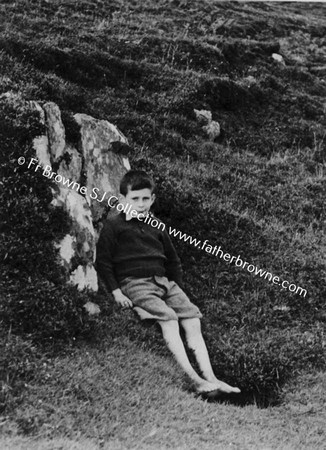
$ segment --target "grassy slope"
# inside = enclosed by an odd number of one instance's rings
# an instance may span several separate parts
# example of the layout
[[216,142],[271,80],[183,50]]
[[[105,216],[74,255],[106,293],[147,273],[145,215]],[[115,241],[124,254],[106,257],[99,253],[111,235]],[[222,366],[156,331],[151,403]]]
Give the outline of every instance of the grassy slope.
[[324,443],[325,401],[325,378],[322,373],[299,380],[299,384],[291,387],[282,406],[260,410],[253,405],[240,408],[235,406],[202,402],[181,388],[185,380],[172,361],[154,354],[125,339],[99,350],[88,346],[53,361],[46,371],[44,378],[36,384],[30,383],[28,397],[21,407],[15,423],[7,419],[6,428],[15,434],[18,422],[20,431],[31,434],[29,438],[18,437],[14,438],[3,437],[0,444],[10,443],[9,449],[33,449],[76,448],[91,449],[95,448],[120,449],[162,449],[231,448],[266,449],[323,448]]
[[[325,21],[322,16],[324,5],[201,2],[201,7],[188,1],[158,2],[100,2],[86,1],[61,3],[41,1],[1,2],[0,58],[2,67],[1,91],[20,90],[26,98],[56,101],[63,110],[83,112],[112,121],[127,135],[135,151],[131,157],[132,166],[151,169],[166,197],[157,206],[157,214],[182,230],[220,245],[229,253],[245,255],[245,259],[307,289],[309,296],[305,299],[283,291],[176,241],[188,275],[188,290],[194,295],[206,316],[204,325],[215,368],[232,381],[238,380],[243,390],[258,392],[261,374],[275,386],[275,369],[294,363],[297,371],[302,368],[295,356],[299,350],[304,366],[323,364],[321,360],[325,316],[321,312],[325,291],[324,251],[325,189],[324,99],[326,88],[323,78]],[[227,424],[239,415],[240,426],[231,430],[238,445],[255,432],[256,444],[274,439],[276,449],[283,439],[294,447],[306,438],[317,448],[319,437],[318,425],[308,434],[309,415],[322,417],[319,412],[324,399],[317,399],[315,412],[297,412],[301,394],[296,394],[293,413],[290,405],[258,413],[253,406],[238,410],[220,405],[203,405],[177,389],[181,405],[187,417],[173,429],[174,417],[167,419],[166,429],[174,430],[180,445],[194,426],[188,412],[190,407],[213,416],[218,411]],[[193,116],[193,107],[211,109],[214,118],[222,124],[223,136],[218,143],[208,143]],[[46,408],[36,407],[33,394],[16,414],[22,414],[20,430],[46,433],[41,423],[28,430],[28,416],[47,414]],[[156,338],[153,332],[139,333],[128,319],[120,331],[139,341]],[[67,435],[72,418],[63,421],[61,431],[53,428],[59,418],[50,415],[50,429],[55,436]],[[128,407],[122,423],[131,442],[132,420]],[[156,403],[155,389],[140,388],[140,397]],[[193,438],[194,446],[203,445],[203,421],[199,421],[197,435]],[[270,58],[273,51],[284,54],[286,66],[279,65]],[[100,424],[104,429],[103,435],[118,439],[120,428],[110,435],[110,426]],[[314,399],[314,389],[319,392],[322,381],[317,377],[317,388],[308,389],[308,397]],[[207,431],[208,448],[218,437]],[[147,422],[146,405],[141,404],[142,423]],[[81,422],[85,421],[82,436],[87,436],[86,425],[87,415],[83,410]],[[75,410],[75,397],[68,398],[68,408]],[[274,311],[275,306],[290,307],[288,312]],[[119,403],[114,411],[123,415],[124,405]],[[176,388],[170,387],[165,396],[175,396]],[[221,448],[230,440],[228,427]],[[78,367],[78,359],[73,358],[71,371]],[[159,432],[149,439],[163,441]],[[282,421],[289,421],[292,427],[282,428]],[[298,422],[302,431],[294,438]],[[139,351],[139,362],[148,358]],[[136,373],[140,374],[140,363],[135,362]],[[65,372],[58,371],[64,385]],[[169,384],[170,373],[162,378]],[[59,415],[68,412],[59,406]],[[286,369],[280,383],[286,381]],[[75,433],[80,424],[73,423]],[[141,433],[152,432],[141,427]],[[82,378],[88,374],[80,369]],[[90,413],[95,415],[96,403]],[[158,409],[164,414],[163,403]]]

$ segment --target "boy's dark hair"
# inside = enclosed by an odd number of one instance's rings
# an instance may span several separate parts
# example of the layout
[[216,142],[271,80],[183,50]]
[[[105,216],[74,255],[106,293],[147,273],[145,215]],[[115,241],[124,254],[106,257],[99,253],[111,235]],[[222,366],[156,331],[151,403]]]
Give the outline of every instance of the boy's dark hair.
[[128,192],[128,189],[133,190],[139,190],[149,188],[153,194],[155,188],[155,184],[153,180],[145,171],[137,170],[129,170],[123,177],[120,183],[120,193],[124,196],[126,196]]

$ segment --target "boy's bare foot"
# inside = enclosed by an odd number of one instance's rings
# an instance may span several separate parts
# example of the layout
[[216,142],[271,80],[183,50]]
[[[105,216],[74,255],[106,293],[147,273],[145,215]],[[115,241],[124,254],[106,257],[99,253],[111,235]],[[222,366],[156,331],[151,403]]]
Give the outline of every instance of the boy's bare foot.
[[228,384],[217,379],[216,378],[215,383],[219,386],[217,387],[221,392],[230,394],[231,393],[240,393],[241,391],[238,387],[234,387],[229,385]]
[[205,380],[203,380],[203,381],[195,386],[196,392],[199,394],[203,394],[207,393],[212,392],[212,393],[218,389],[216,385],[216,384],[210,382]]
[[200,394],[205,393],[207,393],[215,391],[218,393],[224,394],[239,393],[241,392],[239,388],[235,387],[233,387],[215,378],[214,380],[207,381],[205,380],[201,383],[196,386],[196,392]]

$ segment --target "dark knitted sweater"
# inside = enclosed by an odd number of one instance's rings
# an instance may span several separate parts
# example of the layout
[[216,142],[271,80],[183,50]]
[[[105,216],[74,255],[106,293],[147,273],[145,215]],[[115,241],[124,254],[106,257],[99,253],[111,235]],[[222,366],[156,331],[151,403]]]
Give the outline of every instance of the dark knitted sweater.
[[110,292],[120,287],[119,283],[125,278],[133,276],[142,278],[156,275],[159,276],[164,276],[182,286],[182,272],[180,260],[171,241],[167,231],[144,222],[135,217],[127,221],[125,214],[122,212],[115,216],[108,218],[101,232],[97,246],[96,269]]

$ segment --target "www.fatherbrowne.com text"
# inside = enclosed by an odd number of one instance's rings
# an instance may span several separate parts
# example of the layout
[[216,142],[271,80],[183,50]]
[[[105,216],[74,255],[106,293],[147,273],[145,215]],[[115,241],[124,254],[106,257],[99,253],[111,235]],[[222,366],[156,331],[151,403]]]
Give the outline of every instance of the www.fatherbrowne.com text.
[[[83,195],[87,196],[91,199],[101,203],[105,200],[110,207],[114,207],[118,210],[137,218],[145,223],[149,224],[153,227],[165,230],[166,226],[165,224],[151,215],[138,214],[136,211],[132,210],[131,205],[119,203],[118,197],[105,192],[99,196],[100,189],[94,187],[90,193],[87,192],[87,187],[68,179],[52,170],[50,165],[41,166],[36,158],[31,158],[28,164],[28,168],[33,168],[35,172],[41,169],[42,175],[78,192]],[[280,278],[265,270],[260,269],[256,266],[242,259],[240,255],[236,256],[232,256],[222,250],[220,246],[212,246],[206,239],[204,242],[173,228],[169,226],[168,231],[169,235],[178,238],[183,241],[189,243],[211,255],[218,257],[229,264],[234,263],[236,267],[240,267],[257,276],[275,284],[280,286],[284,289],[304,297],[306,296],[307,290],[301,287]],[[24,165],[26,161],[23,156],[18,159],[18,165]]]
[[236,256],[231,256],[230,254],[223,251],[220,246],[213,246],[209,244],[207,240],[203,241],[197,239],[178,230],[169,227],[169,234],[193,245],[197,248],[205,251],[210,254],[219,258],[230,264],[234,263],[236,267],[240,267],[257,276],[282,287],[301,296],[305,297],[307,293],[307,290],[286,280],[282,281],[279,277],[274,275],[266,270],[260,269],[256,266],[242,259],[240,255]]

